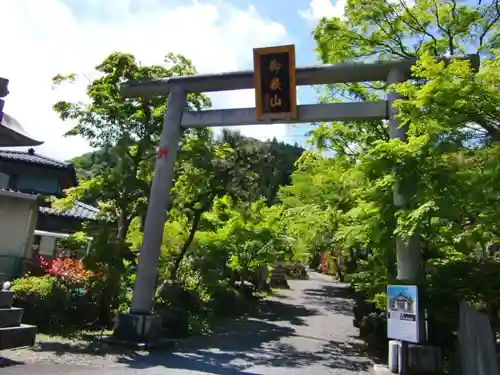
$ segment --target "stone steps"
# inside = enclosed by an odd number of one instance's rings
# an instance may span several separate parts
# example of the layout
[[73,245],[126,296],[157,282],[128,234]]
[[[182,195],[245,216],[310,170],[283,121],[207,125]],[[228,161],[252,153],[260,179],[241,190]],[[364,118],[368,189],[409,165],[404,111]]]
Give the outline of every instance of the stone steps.
[[14,327],[21,325],[22,321],[23,313],[23,309],[19,308],[11,307],[13,308],[0,308],[0,328]]
[[0,350],[10,349],[30,346],[34,346],[37,331],[37,327],[29,325],[21,324],[23,316],[23,309],[12,307],[13,297],[14,293],[11,291],[0,291]]
[[0,308],[10,308],[12,305],[14,293],[11,291],[4,291],[0,290]]
[[35,344],[35,340],[37,331],[37,326],[23,325],[25,324],[14,327],[8,327],[0,328],[0,350],[12,349],[17,348],[32,346]]

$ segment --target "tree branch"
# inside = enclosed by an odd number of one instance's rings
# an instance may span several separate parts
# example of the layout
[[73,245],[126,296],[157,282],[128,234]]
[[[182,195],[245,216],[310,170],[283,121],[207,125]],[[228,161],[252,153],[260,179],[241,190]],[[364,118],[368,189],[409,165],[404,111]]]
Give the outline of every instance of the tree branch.
[[[447,37],[448,41],[448,50],[451,56],[452,55],[453,55],[455,51],[453,36],[450,29],[449,28],[445,28],[441,23],[439,13],[439,9],[438,9],[436,1],[433,1],[432,12],[434,14],[437,26]],[[456,7],[456,3],[454,6]]]
[[500,7],[499,2],[498,0],[494,0],[493,3],[495,7],[496,11],[496,15],[492,21],[484,27],[483,31],[480,36],[479,39],[479,43],[478,50],[479,48],[480,50],[484,43],[484,40],[490,29],[500,21]]
[[199,224],[201,217],[205,210],[195,210],[189,235],[182,247],[180,252],[175,260],[171,275],[171,279],[174,283],[176,281],[179,267],[187,252],[193,240]]
[[415,28],[412,24],[405,21],[404,18],[400,17],[397,13],[395,15],[406,25],[414,31],[418,33],[422,33],[426,35],[432,39],[434,43],[434,48],[433,46],[434,53],[437,57],[438,54],[437,49],[438,42],[434,35],[428,32],[422,25],[418,19],[410,10],[405,1],[406,0],[399,0],[400,5],[404,8],[406,12],[414,21],[419,28],[419,29]]

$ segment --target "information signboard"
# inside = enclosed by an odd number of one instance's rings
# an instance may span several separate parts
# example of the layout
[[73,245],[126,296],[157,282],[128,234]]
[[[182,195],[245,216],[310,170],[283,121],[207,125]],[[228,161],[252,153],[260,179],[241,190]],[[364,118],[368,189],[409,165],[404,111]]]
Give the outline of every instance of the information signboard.
[[388,338],[414,343],[419,343],[419,327],[418,288],[414,285],[387,285],[387,334]]

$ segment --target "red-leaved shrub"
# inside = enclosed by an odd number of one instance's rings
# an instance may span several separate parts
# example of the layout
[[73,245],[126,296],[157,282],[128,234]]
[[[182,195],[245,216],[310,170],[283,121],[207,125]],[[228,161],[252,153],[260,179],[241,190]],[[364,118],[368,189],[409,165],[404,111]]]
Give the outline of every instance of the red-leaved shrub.
[[46,274],[56,277],[62,282],[69,287],[82,287],[88,279],[90,277],[94,276],[92,272],[85,269],[83,264],[80,260],[71,258],[55,258],[47,261],[44,257],[40,256],[40,263]]

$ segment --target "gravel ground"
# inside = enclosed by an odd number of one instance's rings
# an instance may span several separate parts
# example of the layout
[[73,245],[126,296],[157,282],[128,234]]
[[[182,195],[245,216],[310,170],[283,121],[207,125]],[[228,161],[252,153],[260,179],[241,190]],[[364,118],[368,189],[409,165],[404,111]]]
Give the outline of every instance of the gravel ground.
[[265,302],[261,313],[256,317],[229,321],[225,326],[218,328],[216,333],[208,337],[193,337],[177,347],[174,351],[156,351],[149,353],[119,352],[111,348],[90,348],[91,354],[84,343],[67,340],[55,342],[41,340],[35,348],[0,352],[0,356],[14,362],[12,366],[0,368],[1,375],[38,375],[53,374],[78,375],[95,374],[112,375],[140,373],[146,375],[186,374],[249,375],[263,374],[268,375],[303,375],[342,375],[367,374],[371,361],[361,354],[362,343],[356,339],[357,331],[352,325],[352,302],[347,296],[345,285],[333,281],[328,277],[312,272],[310,280],[290,281],[291,289],[282,292]]

